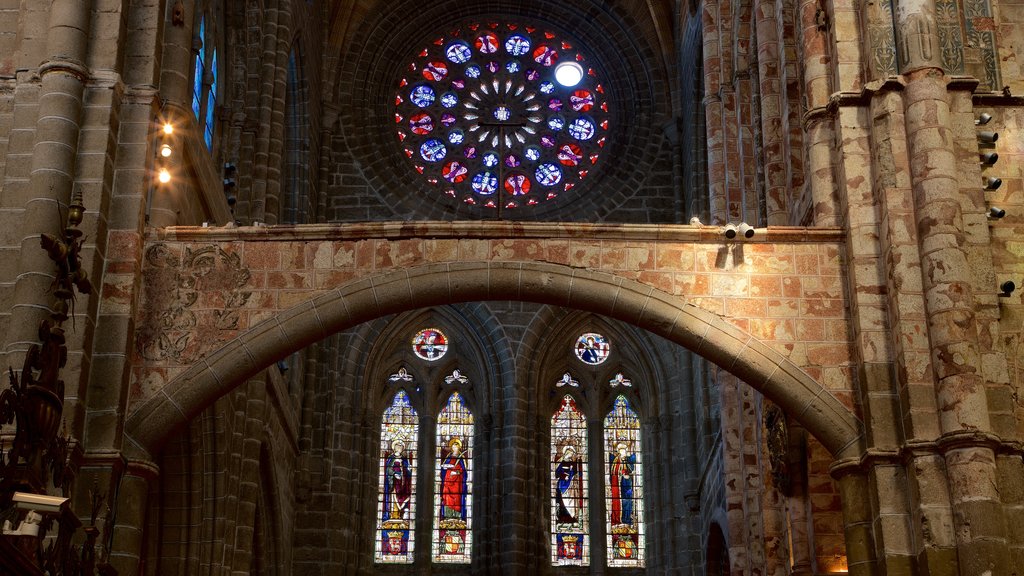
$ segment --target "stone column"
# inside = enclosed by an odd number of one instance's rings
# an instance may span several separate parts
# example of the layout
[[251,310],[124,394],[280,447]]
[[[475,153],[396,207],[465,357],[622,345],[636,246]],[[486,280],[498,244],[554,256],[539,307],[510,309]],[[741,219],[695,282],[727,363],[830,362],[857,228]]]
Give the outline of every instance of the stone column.
[[801,45],[801,60],[804,82],[803,88],[806,105],[804,125],[807,136],[806,181],[812,205],[812,216],[811,225],[822,226],[833,226],[837,225],[836,212],[837,203],[834,199],[835,184],[832,169],[833,136],[832,115],[827,109],[832,90],[830,62],[830,54],[826,44],[829,40],[824,21],[824,13],[818,0],[799,0],[798,11]]
[[868,488],[867,478],[857,459],[834,462],[830,471],[838,486],[842,503],[848,572],[854,576],[868,576],[881,573],[877,566],[874,550],[874,541],[872,530],[873,508]]
[[721,34],[717,0],[710,0],[703,4],[703,57],[704,91],[703,104],[705,111],[707,145],[708,223],[719,225],[725,224],[728,220],[725,159],[725,134],[723,126],[724,114],[721,91],[722,58],[719,43]]
[[25,204],[21,229],[21,247],[12,308],[4,349],[10,365],[20,370],[22,353],[38,340],[37,333],[40,322],[48,316],[52,298],[49,292],[55,273],[55,265],[40,245],[40,235],[45,234],[59,235],[63,228],[72,192],[78,149],[84,88],[90,74],[85,64],[89,42],[92,2],[88,0],[54,0],[51,7],[47,41],[48,59],[39,66],[40,85],[38,113],[29,184],[30,198]]
[[[196,122],[191,108],[192,88],[192,69],[195,53],[192,40],[195,17],[194,3],[188,2],[180,25],[173,20],[173,3],[168,2],[162,19],[163,47],[160,75],[160,95],[163,102],[160,121],[170,122],[180,136],[191,125]],[[157,227],[177,225],[180,208],[185,201],[182,197],[187,187],[179,185],[163,186],[156,183],[154,175],[150,174],[148,184],[154,187],[147,211],[149,225]],[[170,139],[179,165],[183,165],[184,146],[182,137],[160,136],[164,139]]]
[[905,0],[899,3],[896,15],[901,74],[905,77],[904,108],[928,331],[940,425],[937,447],[944,460],[948,478],[960,574],[1009,573],[1005,522],[999,493],[994,449],[999,439],[992,435],[977,332],[971,267],[964,245],[964,228],[946,77],[942,68],[933,0]]
[[121,480],[117,498],[116,521],[113,532],[110,563],[122,576],[134,576],[139,574],[144,560],[146,519],[150,484],[159,478],[159,468],[152,462],[145,460],[129,460],[125,474]]

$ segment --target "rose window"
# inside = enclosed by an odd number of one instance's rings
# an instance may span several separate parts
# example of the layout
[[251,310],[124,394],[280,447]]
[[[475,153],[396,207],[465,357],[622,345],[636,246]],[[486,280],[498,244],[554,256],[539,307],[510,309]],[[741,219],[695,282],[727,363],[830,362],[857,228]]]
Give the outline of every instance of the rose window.
[[552,200],[577,186],[597,163],[607,140],[610,110],[598,75],[575,45],[540,27],[493,23],[469,24],[435,40],[410,63],[395,95],[397,135],[404,153],[433,189],[472,206],[512,209]]

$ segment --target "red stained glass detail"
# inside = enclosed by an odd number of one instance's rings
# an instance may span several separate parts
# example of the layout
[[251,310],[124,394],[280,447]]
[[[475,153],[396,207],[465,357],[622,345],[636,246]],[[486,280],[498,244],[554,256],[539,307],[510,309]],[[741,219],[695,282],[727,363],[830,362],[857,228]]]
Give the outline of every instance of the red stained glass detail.
[[467,197],[462,201],[467,204],[471,205],[475,205],[476,203],[475,199],[471,197]]
[[518,25],[514,24],[508,24],[507,26],[509,30],[514,31],[518,28]]
[[545,45],[541,45],[536,48],[532,54],[534,61],[545,66],[549,67],[558,61],[558,55],[557,51]]
[[400,131],[398,131],[398,135],[400,142],[403,142],[407,136],[404,132]]
[[607,102],[603,102],[601,105],[602,112],[603,111],[607,113],[608,111],[608,106]]
[[424,58],[428,56],[429,54],[429,50],[427,49],[423,49],[419,55],[419,57]]
[[601,122],[600,125],[602,129],[607,130],[609,125],[608,120],[605,120]]
[[432,185],[437,185],[438,181],[438,180],[434,178],[430,178],[426,181]]
[[444,41],[444,38],[442,37],[439,38],[434,41],[435,46],[436,45],[439,46],[443,45]]
[[547,39],[552,39],[556,36],[553,33],[549,32],[545,32],[544,35]]
[[432,117],[423,111],[414,115],[410,119],[410,128],[413,133],[419,135],[424,135],[433,131],[434,127],[434,122]]
[[566,183],[564,186],[565,191],[568,191],[574,188],[575,184],[573,183]]
[[584,57],[580,54],[577,53],[575,58],[577,62],[582,62],[584,61]]
[[606,141],[607,140],[603,137],[597,141],[597,143],[599,147],[603,147]]
[[456,193],[454,189],[447,189],[445,192],[445,194],[451,197],[455,197],[456,195]]
[[527,26],[525,29],[527,32],[532,34],[536,29],[535,27]]
[[491,54],[497,52],[499,42],[497,36],[490,32],[485,32],[479,35],[478,35],[474,43],[475,46],[478,51],[485,54]]
[[415,167],[417,171],[421,174],[423,174],[424,170],[424,167],[421,165],[416,165]]
[[399,86],[400,88],[408,85],[407,79],[404,78],[400,81]]
[[559,149],[557,156],[560,163],[565,166],[577,166],[582,158],[582,149],[576,144],[569,143],[562,145]]
[[596,75],[595,71],[591,68],[588,68],[588,75],[592,76],[596,76]]
[[596,164],[597,160],[598,160],[599,156],[598,154],[593,154],[590,156],[590,160],[592,164]]
[[490,22],[492,23],[488,23],[488,27],[489,27],[492,29],[497,29],[499,25],[497,22]]
[[484,204],[485,207],[490,208],[495,208],[496,206],[495,202],[492,200],[490,200]]
[[550,191],[547,195],[547,199],[550,200],[557,197],[557,193],[551,192]]
[[417,69],[417,65],[414,63],[410,63],[409,68],[410,71],[416,71]]
[[404,101],[404,100],[401,95],[396,95],[395,101],[395,105],[397,106],[401,105]]
[[404,118],[401,114],[397,113],[395,115],[395,119],[396,123],[401,123]]
[[507,192],[515,196],[526,195],[531,191],[532,184],[529,178],[522,174],[513,174],[505,179],[504,186]]
[[461,79],[457,79],[452,82],[452,86],[457,89],[463,89],[465,86],[465,81]]
[[604,90],[602,85],[600,84],[598,84],[595,88],[596,91],[602,94],[604,94]]
[[518,206],[517,203],[513,202],[508,202],[505,207],[509,209],[512,209],[517,207]]
[[586,177],[589,173],[587,170],[581,170],[579,173],[580,178],[582,179]]
[[570,95],[570,102],[574,110],[581,112],[586,112],[592,109],[594,102],[594,98],[592,94],[589,90],[582,89],[576,90]]
[[428,80],[439,81],[445,78],[448,73],[448,67],[444,62],[438,61],[432,61],[425,65],[422,71],[422,75]]
[[404,151],[407,157],[411,158],[412,157],[414,153],[413,150],[409,149],[410,148],[405,148]]
[[572,45],[567,42],[563,41],[562,41],[561,45],[563,50],[568,50],[572,49]]
[[526,203],[530,206],[533,206],[538,204],[537,200],[532,198]]

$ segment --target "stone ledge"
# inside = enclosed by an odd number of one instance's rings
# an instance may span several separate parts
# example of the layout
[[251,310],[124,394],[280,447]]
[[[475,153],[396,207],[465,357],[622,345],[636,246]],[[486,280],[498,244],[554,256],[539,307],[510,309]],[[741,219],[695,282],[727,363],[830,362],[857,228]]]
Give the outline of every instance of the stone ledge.
[[583,238],[645,242],[661,241],[722,244],[819,243],[840,243],[845,241],[846,232],[841,228],[827,227],[820,228],[777,226],[758,228],[754,238],[725,240],[722,226],[627,224],[598,224],[492,221],[453,222],[433,221],[393,221],[369,223],[254,226],[219,226],[215,227],[179,226],[149,229],[146,236],[149,241],[299,241],[425,238],[481,239],[520,238],[568,239]]

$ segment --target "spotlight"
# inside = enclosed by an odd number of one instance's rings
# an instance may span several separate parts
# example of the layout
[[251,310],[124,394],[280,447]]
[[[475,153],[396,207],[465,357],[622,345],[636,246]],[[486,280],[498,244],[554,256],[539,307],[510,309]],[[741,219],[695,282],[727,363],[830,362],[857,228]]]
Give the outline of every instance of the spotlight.
[[1006,213],[1004,209],[994,206],[990,207],[988,215],[990,219],[1000,219],[1004,217]]
[[566,87],[572,87],[576,85],[583,79],[584,73],[583,68],[575,62],[568,61],[560,63],[556,66],[554,74],[558,83]]
[[1001,292],[998,296],[1008,297],[1014,292],[1016,287],[1014,282],[1011,280],[1007,280],[1000,284],[1000,288]]
[[986,176],[984,179],[984,189],[987,191],[993,191],[997,189],[1001,186],[1002,182],[1000,178],[996,177]]
[[159,182],[164,184],[168,183],[171,179],[171,175],[167,169],[161,169],[158,174],[158,178]]
[[977,133],[977,138],[980,143],[989,144],[993,144],[997,141],[999,136],[998,132],[990,131],[981,131]]
[[172,148],[167,144],[162,144],[159,150],[160,157],[167,158],[172,155]]
[[980,163],[985,166],[993,166],[997,162],[999,157],[996,152],[987,152],[979,154]]
[[739,225],[737,230],[743,237],[748,239],[753,237],[755,235],[755,231],[754,227],[744,222]]
[[992,116],[987,113],[981,113],[975,121],[975,125],[986,125],[992,120]]
[[172,135],[174,131],[174,130],[173,126],[169,123],[165,123],[162,128],[164,134],[167,135]]
[[734,239],[737,234],[737,228],[735,224],[730,223],[724,226],[724,234],[727,239]]

